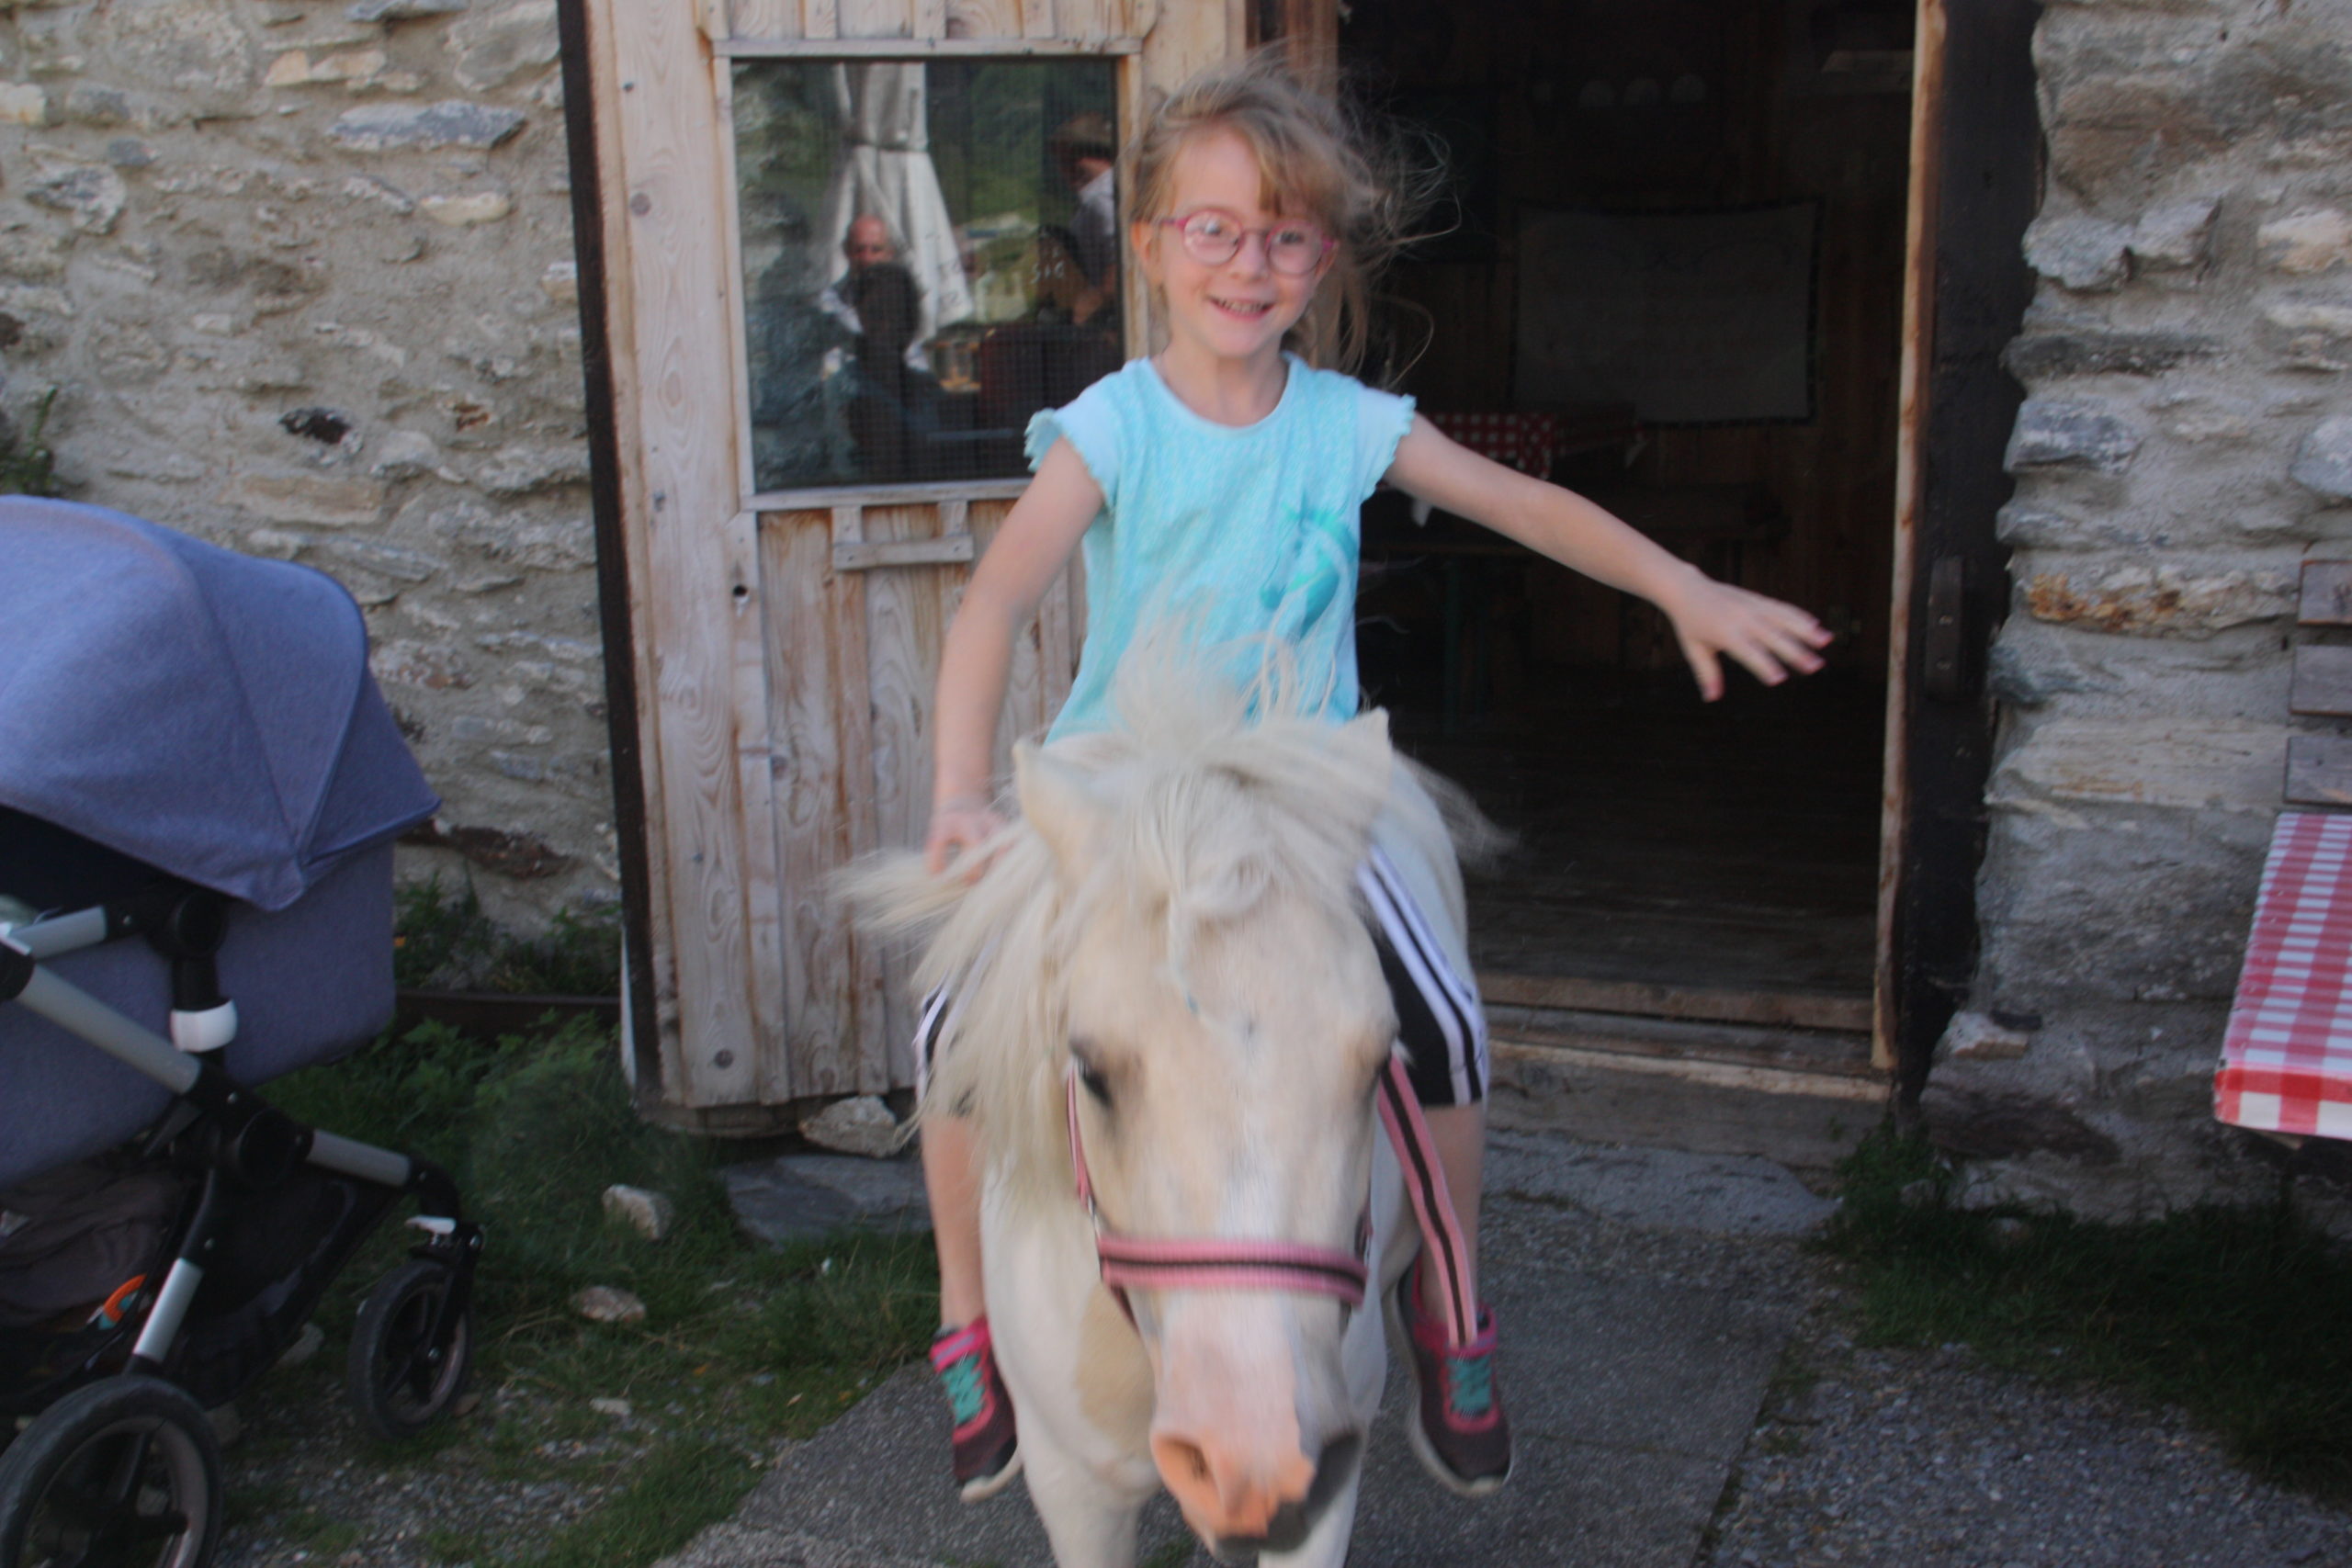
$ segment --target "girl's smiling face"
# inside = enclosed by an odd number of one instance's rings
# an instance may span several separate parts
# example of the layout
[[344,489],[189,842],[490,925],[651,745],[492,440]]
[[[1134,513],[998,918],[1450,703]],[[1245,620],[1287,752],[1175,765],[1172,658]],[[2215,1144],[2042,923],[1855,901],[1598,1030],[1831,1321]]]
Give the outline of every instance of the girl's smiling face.
[[[1133,225],[1131,239],[1146,277],[1166,299],[1170,351],[1205,354],[1216,359],[1278,362],[1283,335],[1303,317],[1331,263],[1327,253],[1308,273],[1288,274],[1272,267],[1267,253],[1268,231],[1304,215],[1267,209],[1258,157],[1246,141],[1230,130],[1214,129],[1194,136],[1180,151],[1170,170],[1170,204],[1166,211]],[[1219,265],[1206,265],[1190,255],[1178,231],[1160,220],[1182,220],[1205,208],[1228,214],[1247,231],[1233,257]]]

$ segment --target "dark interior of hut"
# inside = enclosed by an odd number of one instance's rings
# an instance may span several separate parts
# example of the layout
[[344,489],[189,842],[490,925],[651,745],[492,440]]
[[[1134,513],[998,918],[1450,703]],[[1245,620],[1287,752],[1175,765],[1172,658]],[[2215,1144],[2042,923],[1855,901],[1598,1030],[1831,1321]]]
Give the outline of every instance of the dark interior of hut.
[[1425,232],[1385,281],[1379,367],[1455,439],[1589,495],[1710,573],[1805,606],[1838,636],[1823,673],[1773,690],[1736,673],[1722,702],[1703,705],[1661,615],[1442,512],[1418,521],[1406,497],[1383,491],[1366,504],[1359,639],[1367,705],[1387,706],[1405,749],[1458,782],[1518,842],[1472,889],[1474,946],[1481,972],[1666,987],[1867,996],[1872,976],[1908,153],[1911,8],[1905,0],[1353,0],[1340,27],[1342,68],[1354,91],[1443,153],[1444,192]]

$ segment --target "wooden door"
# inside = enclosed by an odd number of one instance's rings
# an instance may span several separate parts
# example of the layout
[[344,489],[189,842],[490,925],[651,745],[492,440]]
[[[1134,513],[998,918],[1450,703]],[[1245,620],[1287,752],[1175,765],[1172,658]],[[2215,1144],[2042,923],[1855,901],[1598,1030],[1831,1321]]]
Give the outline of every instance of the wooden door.
[[[930,795],[931,695],[942,637],[964,581],[1022,486],[1017,475],[817,483],[771,452],[809,433],[770,411],[746,337],[759,271],[748,254],[737,94],[763,69],[839,69],[844,82],[883,62],[942,71],[1004,62],[1081,62],[1113,83],[1122,134],[1148,95],[1242,47],[1240,0],[1162,5],[1148,0],[566,0],[564,26],[608,659],[630,931],[628,1058],[648,1111],[710,1131],[759,1131],[820,1097],[887,1091],[910,1083],[909,1010],[894,961],[860,938],[828,893],[831,874],[861,853],[919,842]],[[1017,660],[1001,734],[1010,739],[1042,728],[1067,694],[1083,624],[1082,585],[1057,583]],[[1131,277],[1124,283],[1125,349],[1137,350],[1144,303]]]

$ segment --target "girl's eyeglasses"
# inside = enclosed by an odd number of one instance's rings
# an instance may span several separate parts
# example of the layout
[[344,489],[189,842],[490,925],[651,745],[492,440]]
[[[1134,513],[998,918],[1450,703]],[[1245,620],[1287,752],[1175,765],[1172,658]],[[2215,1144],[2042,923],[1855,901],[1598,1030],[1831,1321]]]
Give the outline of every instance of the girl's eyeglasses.
[[1230,262],[1238,253],[1245,240],[1254,234],[1261,239],[1269,265],[1276,272],[1297,276],[1314,271],[1337,243],[1317,225],[1306,220],[1293,220],[1261,229],[1245,228],[1232,213],[1204,208],[1180,218],[1164,218],[1159,223],[1177,229],[1187,254],[1203,265],[1216,267]]

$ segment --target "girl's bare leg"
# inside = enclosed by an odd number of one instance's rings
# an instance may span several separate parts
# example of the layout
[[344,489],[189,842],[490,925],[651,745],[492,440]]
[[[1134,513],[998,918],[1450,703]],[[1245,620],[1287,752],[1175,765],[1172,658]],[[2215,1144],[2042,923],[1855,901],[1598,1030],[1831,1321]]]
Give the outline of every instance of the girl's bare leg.
[[974,1135],[968,1119],[932,1114],[923,1119],[921,1134],[922,1162],[933,1227],[940,1275],[940,1308],[942,1327],[960,1328],[985,1314],[978,1182]]

